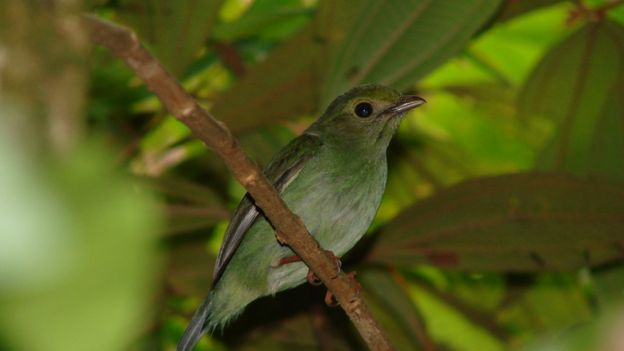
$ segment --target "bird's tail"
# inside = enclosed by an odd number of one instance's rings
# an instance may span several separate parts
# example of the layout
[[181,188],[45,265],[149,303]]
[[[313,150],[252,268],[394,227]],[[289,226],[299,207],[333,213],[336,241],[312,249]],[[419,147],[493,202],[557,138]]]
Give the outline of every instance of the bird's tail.
[[177,346],[176,351],[191,351],[194,346],[206,331],[207,331],[208,319],[211,313],[212,299],[211,297],[212,291],[196,311]]
[[177,346],[177,351],[191,351],[194,346],[205,333],[213,331],[218,328],[222,328],[228,323],[237,317],[249,303],[262,295],[256,291],[247,287],[235,285],[237,281],[229,281],[224,289],[225,281],[222,280],[217,287],[210,292],[208,296],[196,311]]

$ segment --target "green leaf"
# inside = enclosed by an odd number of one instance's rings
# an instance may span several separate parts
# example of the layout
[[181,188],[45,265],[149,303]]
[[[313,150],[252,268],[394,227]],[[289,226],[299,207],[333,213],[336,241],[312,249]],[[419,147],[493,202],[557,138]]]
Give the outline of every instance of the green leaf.
[[507,0],[501,10],[499,14],[497,19],[500,21],[507,21],[514,18],[543,7],[551,6],[558,3],[563,2],[563,0],[537,0],[525,1]]
[[504,345],[479,325],[474,323],[464,313],[437,296],[428,291],[417,287],[412,287],[410,296],[425,319],[429,332],[436,341],[447,347],[442,350],[452,350],[467,351],[471,350],[496,351],[504,349]]
[[[321,2],[314,21],[300,32],[272,52],[267,59],[256,66],[216,103],[213,112],[235,130],[249,129],[268,122],[317,112],[320,103],[324,105],[351,86],[365,82],[385,83],[403,89],[459,51],[496,8],[498,1],[483,1],[475,0],[456,2],[446,1],[440,2],[420,1],[412,8],[406,8],[405,3],[396,1],[366,2],[329,1]],[[356,78],[348,77],[353,71],[353,64],[361,68]]]
[[354,4],[343,1],[323,1],[319,4],[314,21],[273,50],[264,61],[250,68],[249,72],[218,100],[212,110],[215,116],[225,121],[233,131],[247,130],[288,118],[310,114],[317,112],[321,79],[325,75],[328,45],[340,39],[344,31],[344,27],[354,19],[348,8]]
[[236,132],[247,130],[288,117],[304,115],[314,112],[316,108],[318,80],[317,66],[321,45],[314,40],[313,26],[308,26],[285,43],[270,53],[268,58],[255,66],[231,89],[217,101],[211,112],[226,123],[230,129]]
[[[338,338],[331,333],[332,326],[329,321],[319,321],[325,325],[317,326],[319,317],[305,313],[299,313],[262,325],[246,335],[237,335],[235,344],[230,350],[243,351],[268,350],[291,350],[310,351],[323,350],[329,347],[333,350],[340,351],[345,351],[350,349]],[[318,328],[323,328],[328,329],[322,337],[318,335],[319,331]],[[275,314],[277,312],[264,310],[262,312]],[[282,303],[288,304],[291,301],[282,301]],[[327,318],[322,315],[321,318]],[[318,312],[322,313],[322,309]]]
[[302,116],[317,112],[321,79],[324,76],[327,64],[327,51],[330,43],[339,40],[347,23],[354,18],[347,9],[353,4],[342,1],[323,1],[319,4],[314,21],[273,50],[264,61],[250,68],[249,72],[218,100],[212,110],[214,115],[226,122],[233,131],[238,132],[247,130],[295,116]]
[[204,245],[200,245],[196,242],[191,241],[172,245],[168,252],[169,256],[169,264],[165,276],[165,281],[168,290],[172,295],[176,296],[204,298],[209,290],[212,279],[212,275],[215,261],[215,257],[210,254]]
[[594,283],[594,288],[597,299],[601,306],[602,307],[608,307],[612,305],[621,305],[624,300],[624,265],[618,265],[599,270],[591,273],[592,282]]
[[223,220],[229,219],[230,213],[226,209],[219,207],[199,207],[175,204],[169,204],[165,206],[165,210],[168,217],[168,221],[166,229],[168,235],[186,232],[192,232],[202,230],[206,230]]
[[407,287],[403,280],[403,287],[398,280],[389,273],[381,270],[369,269],[361,272],[356,279],[362,284],[365,295],[365,299],[373,314],[389,337],[393,346],[398,350],[432,350],[433,343],[427,333],[423,320],[406,291]]
[[234,21],[222,23],[215,27],[213,37],[218,40],[229,41],[238,40],[250,37],[260,37],[266,40],[280,40],[291,34],[295,30],[308,22],[312,17],[313,9],[305,2],[301,0],[284,0],[277,2],[255,1],[251,6],[241,17]]
[[327,103],[338,94],[356,84],[374,82],[393,86],[399,89],[404,89],[461,50],[476,31],[483,26],[499,5],[500,1],[486,0],[470,0],[458,1],[448,0],[432,1],[424,0],[408,2],[397,0],[389,0],[383,1],[370,0],[358,2],[356,7],[352,2],[350,11],[357,20],[350,23],[341,41],[334,45],[330,54],[329,67],[322,89],[322,102]]
[[266,165],[276,153],[290,141],[296,137],[296,135],[290,128],[280,125],[271,126],[257,129],[250,133],[246,133],[239,138],[241,144],[251,157],[262,166]]
[[528,285],[514,285],[512,281],[508,286],[508,294],[503,305],[499,308],[499,315],[502,321],[510,330],[514,330],[517,338],[532,338],[535,334],[570,327],[590,320],[595,317],[590,300],[583,290],[578,274],[560,273],[554,273],[534,275],[535,282]]
[[158,59],[172,72],[176,75],[181,75],[192,60],[203,43],[208,37],[217,19],[218,12],[223,0],[200,1],[192,0],[178,0],[174,1],[162,0],[124,0],[118,9],[118,14],[122,22],[129,24],[139,35],[144,42],[148,43]]
[[601,174],[624,179],[624,101],[621,96],[624,89],[624,27],[618,24],[606,21],[587,25],[553,48],[540,62],[525,85],[518,102],[522,116],[546,119],[558,127],[553,136],[545,146],[538,161],[537,167],[546,170],[564,170],[578,175]]
[[377,263],[402,266],[424,263],[464,270],[515,271],[563,270],[575,269],[585,265],[594,266],[620,258],[624,227],[624,184],[595,180],[581,180],[562,175],[527,173],[481,178],[463,183],[446,190],[405,210],[383,228],[369,259]]

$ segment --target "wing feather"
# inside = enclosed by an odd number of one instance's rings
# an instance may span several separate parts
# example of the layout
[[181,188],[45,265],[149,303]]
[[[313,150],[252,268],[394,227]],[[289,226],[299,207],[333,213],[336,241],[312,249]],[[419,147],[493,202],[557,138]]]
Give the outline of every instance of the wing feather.
[[[292,141],[277,154],[264,170],[265,176],[272,182],[278,192],[282,193],[297,176],[303,168],[308,160],[315,156],[322,144],[319,138],[313,135],[305,133]],[[231,219],[227,229],[217,258],[213,275],[213,287],[217,284],[227,265],[239,246],[249,229],[261,214],[258,208],[254,205],[253,198],[247,193],[240,202]]]

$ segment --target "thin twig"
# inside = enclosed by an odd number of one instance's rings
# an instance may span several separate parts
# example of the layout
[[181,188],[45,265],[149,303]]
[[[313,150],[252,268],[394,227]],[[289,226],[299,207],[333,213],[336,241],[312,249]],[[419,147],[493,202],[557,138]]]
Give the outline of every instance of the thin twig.
[[604,3],[598,6],[594,7],[590,7],[586,5],[584,1],[580,0],[574,0],[575,8],[571,10],[566,20],[566,24],[570,25],[574,23],[579,20],[584,19],[588,21],[595,22],[604,20],[607,14],[607,12],[611,10],[624,4],[624,0],[611,0]]
[[224,42],[216,41],[211,44],[214,48],[216,55],[220,58],[224,65],[232,71],[237,77],[241,77],[245,75],[246,71],[245,64],[241,56],[236,47],[230,44]]
[[247,157],[227,127],[204,110],[142,45],[135,34],[126,28],[93,16],[85,16],[85,22],[91,33],[91,40],[106,47],[127,63],[157,96],[170,112],[190,129],[194,135],[219,154],[236,179],[246,188],[276,230],[278,240],[292,249],[323,282],[334,295],[353,323],[371,350],[393,350],[389,340],[381,330],[358,292],[354,282],[338,269],[333,260],[318,244],[306,229],[303,222],[288,209],[278,193],[263,174],[259,167]]

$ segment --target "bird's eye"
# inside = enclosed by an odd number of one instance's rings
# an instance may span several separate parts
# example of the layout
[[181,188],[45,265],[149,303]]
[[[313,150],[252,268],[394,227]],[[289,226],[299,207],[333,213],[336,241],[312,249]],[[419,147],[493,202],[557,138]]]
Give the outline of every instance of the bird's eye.
[[371,116],[373,112],[373,108],[371,104],[367,102],[362,102],[358,104],[357,104],[354,111],[357,116],[364,118]]

